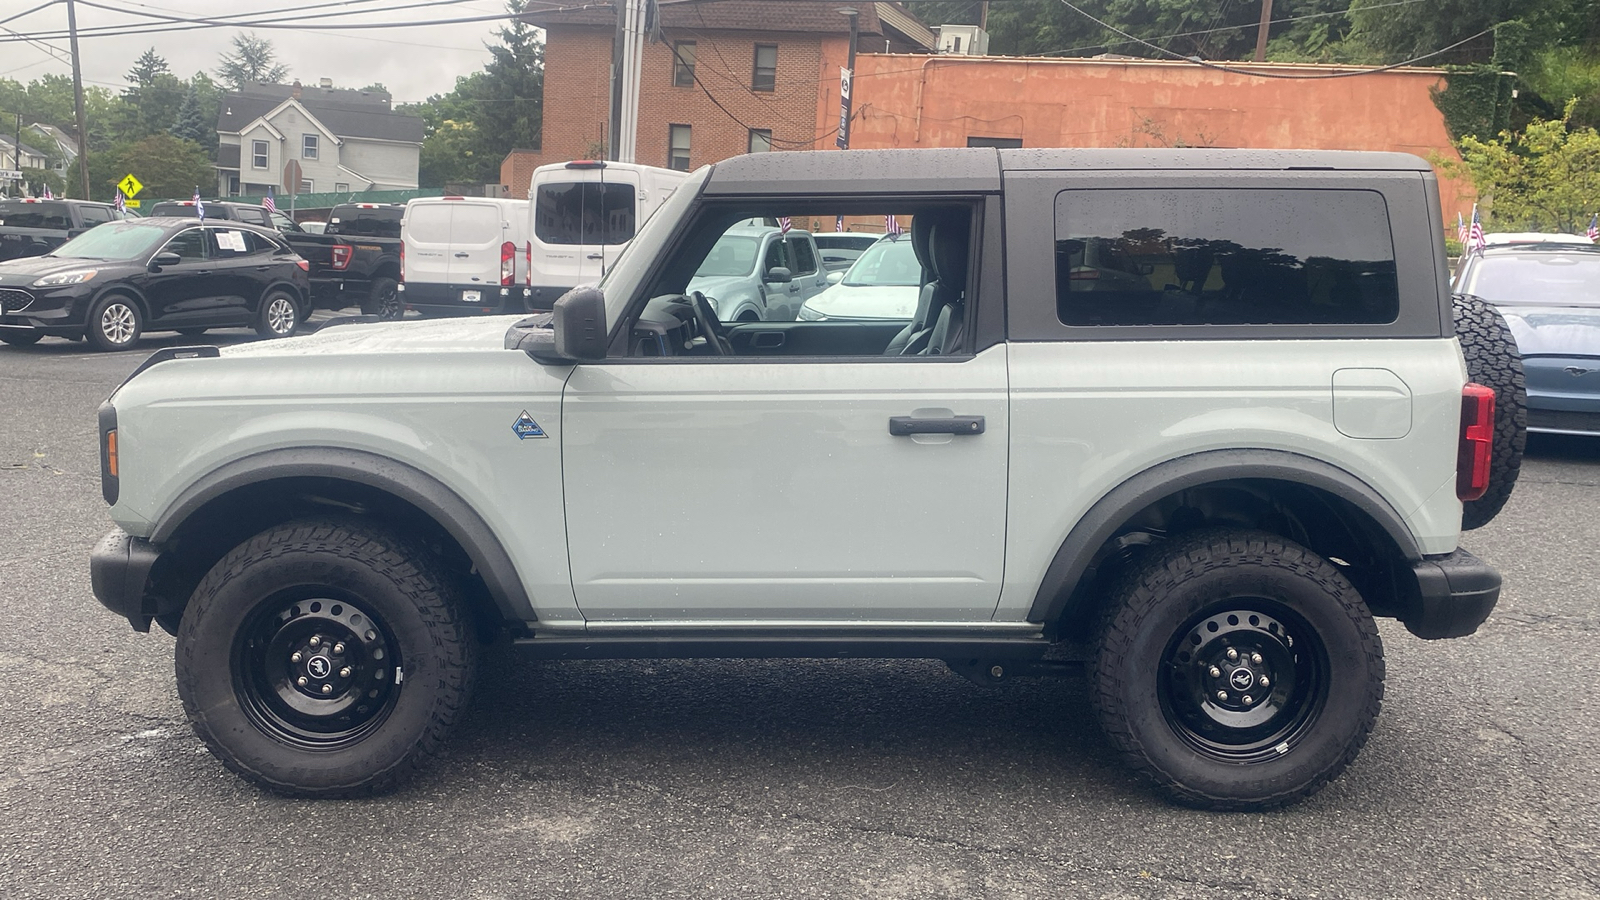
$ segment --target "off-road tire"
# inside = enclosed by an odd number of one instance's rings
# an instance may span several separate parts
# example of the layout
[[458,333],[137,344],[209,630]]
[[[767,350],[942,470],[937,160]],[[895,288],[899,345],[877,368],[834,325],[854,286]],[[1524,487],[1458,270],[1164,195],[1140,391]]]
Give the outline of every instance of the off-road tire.
[[122,294],[109,294],[94,303],[90,308],[85,327],[85,336],[90,345],[97,350],[110,352],[129,349],[137,343],[142,333],[144,313],[136,301]]
[[1526,444],[1527,428],[1527,403],[1523,364],[1514,338],[1502,315],[1489,303],[1473,295],[1455,294],[1452,307],[1456,333],[1461,345],[1471,381],[1493,389],[1496,394],[1494,432],[1488,489],[1482,498],[1464,503],[1462,528],[1466,530],[1476,529],[1492,521],[1509,499],[1515,486]]
[[[441,750],[468,701],[475,674],[477,643],[454,581],[425,546],[384,529],[353,521],[296,521],[264,531],[229,552],[201,581],[183,614],[176,644],[177,686],[193,731],[226,767],[253,783],[291,797],[344,797],[388,790],[427,765]],[[294,692],[292,658],[303,667],[316,661],[277,655],[287,647],[306,647],[305,633],[330,635],[314,653],[346,654],[311,670],[318,680],[334,680],[333,666],[351,665],[349,713],[372,692],[384,710],[323,741],[274,698],[288,697],[302,707],[340,703],[340,696],[319,697],[315,681],[303,696]],[[389,649],[379,654],[332,645],[332,637]],[[309,630],[283,644],[262,636],[309,625]],[[319,726],[344,723],[329,715]],[[271,684],[274,660],[282,674]]]
[[[1282,806],[1310,796],[1340,774],[1363,747],[1381,706],[1386,665],[1379,636],[1363,599],[1332,563],[1296,543],[1266,532],[1207,528],[1156,547],[1119,582],[1104,613],[1093,675],[1093,704],[1106,735],[1131,767],[1151,777],[1181,804],[1216,810],[1263,810]],[[1237,711],[1216,702],[1208,715],[1214,688],[1236,687],[1234,665],[1249,667],[1252,649],[1269,657],[1254,664],[1254,676],[1273,674],[1268,687],[1255,686],[1257,707],[1246,707],[1248,683],[1231,697]],[[1211,741],[1190,725],[1197,721],[1221,734],[1222,743]],[[1261,712],[1271,715],[1250,728],[1235,728]],[[1229,663],[1223,653],[1238,647],[1243,663]]]
[[372,281],[368,295],[361,304],[361,313],[367,315],[375,315],[384,321],[398,320],[404,316],[404,307],[399,298],[396,279],[379,276]]

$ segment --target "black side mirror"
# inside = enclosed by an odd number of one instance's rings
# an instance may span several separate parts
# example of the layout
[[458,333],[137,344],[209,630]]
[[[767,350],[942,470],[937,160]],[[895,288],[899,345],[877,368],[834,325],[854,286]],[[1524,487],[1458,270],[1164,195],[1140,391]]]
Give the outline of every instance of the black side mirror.
[[505,340],[505,348],[521,350],[538,362],[548,365],[571,365],[581,361],[605,359],[607,350],[606,313],[603,292],[592,286],[580,286],[569,291],[556,301],[550,314],[536,314],[516,323],[508,330]]
[[151,261],[149,266],[151,271],[158,271],[163,267],[176,265],[181,263],[182,258],[179,254],[172,252],[163,252],[157,254]]
[[767,283],[786,284],[792,282],[792,273],[790,268],[780,266],[769,269],[764,279]]

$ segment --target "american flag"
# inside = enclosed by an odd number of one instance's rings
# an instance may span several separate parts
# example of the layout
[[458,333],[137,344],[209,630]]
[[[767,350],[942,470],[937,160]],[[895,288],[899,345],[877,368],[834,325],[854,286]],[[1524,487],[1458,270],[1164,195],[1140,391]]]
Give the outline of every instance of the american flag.
[[51,200],[55,199],[51,188],[47,184],[44,188],[43,200]]
[[114,191],[114,199],[113,204],[115,209],[120,212],[126,211],[126,204],[124,195],[120,189]]
[[780,233],[787,234],[792,228],[792,223],[790,217],[785,216],[778,219],[778,223],[780,228]]
[[275,212],[276,210],[274,195],[274,188],[270,185],[268,193],[263,199],[262,205],[269,212]]
[[1586,234],[1589,239],[1594,242],[1600,242],[1600,213],[1596,213],[1592,218],[1588,226]]
[[898,222],[897,218],[893,215],[886,215],[885,230],[888,235],[899,235],[903,233],[902,229]]
[[1468,244],[1468,252],[1482,253],[1486,245],[1483,228],[1476,204],[1473,205]]
[[835,232],[844,232],[844,227],[843,216],[842,215],[836,215],[835,228]]
[[198,187],[196,186],[193,197],[193,202],[196,208],[197,217],[204,220],[204,207]]
[[1465,245],[1469,234],[1469,229],[1467,224],[1461,213],[1458,211],[1457,243]]

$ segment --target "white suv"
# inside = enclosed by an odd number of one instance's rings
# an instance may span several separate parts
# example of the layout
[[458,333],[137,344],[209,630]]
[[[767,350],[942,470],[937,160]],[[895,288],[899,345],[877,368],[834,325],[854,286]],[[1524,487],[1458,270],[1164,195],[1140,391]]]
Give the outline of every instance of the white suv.
[[[1492,309],[1458,304],[1467,359],[1452,322],[1436,182],[1425,161],[1396,153],[960,149],[787,154],[731,159],[691,174],[597,287],[579,287],[531,318],[333,325],[292,342],[161,352],[101,408],[103,488],[117,526],[91,557],[95,595],[142,630],[153,620],[177,634],[177,685],[197,734],[231,770],[284,793],[335,797],[387,787],[437,753],[471,689],[477,641],[508,630],[525,652],[544,657],[934,657],[979,682],[1084,669],[1104,730],[1127,759],[1183,802],[1218,809],[1271,808],[1312,794],[1353,760],[1379,712],[1386,664],[1373,616],[1396,617],[1423,639],[1467,636],[1492,612],[1501,576],[1458,546],[1464,516],[1486,522],[1508,495],[1522,438],[1519,368]],[[901,320],[727,322],[688,284],[728,229],[769,215],[895,217],[909,222],[922,274],[917,306]],[[1124,262],[1116,288],[1080,289],[1081,247],[1096,241]]]

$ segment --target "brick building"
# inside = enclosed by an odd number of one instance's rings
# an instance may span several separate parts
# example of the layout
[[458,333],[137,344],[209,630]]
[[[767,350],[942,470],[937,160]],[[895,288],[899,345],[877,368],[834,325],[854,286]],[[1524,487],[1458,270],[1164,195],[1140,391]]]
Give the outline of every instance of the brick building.
[[[1121,58],[1013,58],[934,53],[932,33],[893,2],[859,3],[861,30],[853,89],[853,149],[980,146],[1025,147],[1205,146],[1250,148],[1383,150],[1459,159],[1431,94],[1445,85],[1444,69],[1231,62],[1223,69],[1184,62]],[[837,13],[842,0],[708,0],[662,6],[664,43],[645,45],[638,136],[638,162],[669,166],[673,134],[688,138],[686,158],[680,155],[677,167],[693,168],[755,149],[770,132],[772,150],[832,150],[839,113],[839,72],[848,55],[848,18]],[[609,70],[615,15],[604,9],[528,16],[547,30],[543,151],[515,151],[503,162],[502,179],[514,196],[524,196],[536,165],[596,154],[604,147],[609,110]],[[1445,219],[1471,205],[1470,186],[1440,180]],[[758,45],[776,48],[771,89],[756,84]],[[673,46],[694,60],[692,78],[674,65]]]
[[[832,148],[833,132],[817,128],[817,108],[829,96],[837,117],[838,67],[826,61],[848,51],[849,18],[837,11],[846,5],[840,0],[713,0],[701,3],[661,6],[661,43],[646,42],[643,53],[636,162],[686,170],[750,151]],[[602,155],[606,145],[610,105],[609,73],[616,16],[608,9],[531,13],[526,18],[546,31],[542,146],[537,150],[514,150],[502,164],[501,180],[514,196],[525,196],[533,169],[546,163]],[[926,53],[933,49],[934,33],[894,2],[858,2],[858,49],[863,52]]]

